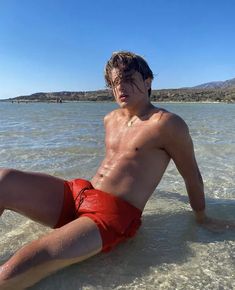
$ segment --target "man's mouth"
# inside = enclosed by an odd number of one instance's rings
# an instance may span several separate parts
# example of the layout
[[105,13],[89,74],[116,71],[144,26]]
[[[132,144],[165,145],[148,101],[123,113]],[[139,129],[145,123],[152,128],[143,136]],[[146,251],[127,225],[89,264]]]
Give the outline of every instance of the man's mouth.
[[120,95],[120,101],[126,101],[126,100],[128,97],[129,96],[125,94],[121,94],[123,95]]

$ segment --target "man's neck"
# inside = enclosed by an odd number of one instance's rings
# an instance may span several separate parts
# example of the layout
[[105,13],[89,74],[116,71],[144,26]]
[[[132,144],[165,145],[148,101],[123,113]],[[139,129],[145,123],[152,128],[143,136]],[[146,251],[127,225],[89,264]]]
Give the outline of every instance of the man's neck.
[[154,107],[152,103],[147,103],[147,104],[136,107],[132,107],[124,108],[122,109],[125,114],[129,119],[133,118],[133,116],[138,116],[140,118],[144,116],[150,112]]

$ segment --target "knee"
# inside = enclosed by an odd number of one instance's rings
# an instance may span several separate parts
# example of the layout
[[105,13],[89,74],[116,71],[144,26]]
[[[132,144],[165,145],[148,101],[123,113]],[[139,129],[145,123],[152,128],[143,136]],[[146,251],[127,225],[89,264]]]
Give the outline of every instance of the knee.
[[4,181],[6,178],[8,174],[8,172],[9,170],[4,168],[0,168],[0,202],[1,200],[2,194],[4,190],[3,187]]
[[9,175],[11,175],[12,171],[14,171],[13,169],[1,168],[0,169],[0,183],[3,183],[7,178],[8,180]]
[[8,168],[0,168],[0,189],[5,185],[7,184],[11,184],[13,179],[17,176],[17,173],[21,172],[19,171],[14,169]]
[[1,213],[1,204],[3,203],[4,195],[5,197],[8,193],[8,189],[10,185],[12,182],[10,180],[11,178],[14,174],[15,170],[12,169],[0,168],[0,215]]

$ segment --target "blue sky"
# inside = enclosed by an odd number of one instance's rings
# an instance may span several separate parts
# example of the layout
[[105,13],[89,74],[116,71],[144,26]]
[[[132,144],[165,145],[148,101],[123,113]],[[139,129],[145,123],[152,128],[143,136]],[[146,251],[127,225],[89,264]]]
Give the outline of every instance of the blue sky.
[[175,88],[187,86],[192,86],[215,80],[225,80],[235,77],[235,19],[234,15],[235,7],[235,1],[231,0],[218,1],[206,0],[144,0],[122,0],[118,1],[104,0],[15,0],[0,0],[0,98],[8,98],[37,92],[60,91],[64,90],[73,91],[94,90],[104,88],[103,71],[105,63],[113,51],[122,50],[129,50],[144,56],[155,74],[153,88]]

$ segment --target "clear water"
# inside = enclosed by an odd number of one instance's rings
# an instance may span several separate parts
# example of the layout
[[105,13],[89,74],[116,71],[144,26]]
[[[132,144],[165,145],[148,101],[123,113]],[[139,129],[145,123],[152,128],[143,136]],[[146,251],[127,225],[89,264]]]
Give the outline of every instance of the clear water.
[[[161,289],[235,289],[235,232],[213,233],[206,231],[195,224],[189,205],[183,181],[171,162],[164,177],[146,207],[143,216],[143,225],[135,238],[119,246],[111,253],[99,255],[86,261],[63,270],[47,278],[30,289],[58,289]],[[44,172],[65,178],[81,177],[89,179],[94,173],[104,155],[104,146],[103,116],[117,106],[112,103],[76,103],[54,104],[16,104],[0,103],[0,167],[13,167],[18,169]],[[235,220],[235,105],[231,104],[167,104],[159,105],[183,117],[189,126],[194,142],[197,159],[204,179],[208,213],[219,218]],[[0,264],[12,255],[19,247],[45,233],[48,229],[13,212],[5,211],[0,220]]]

